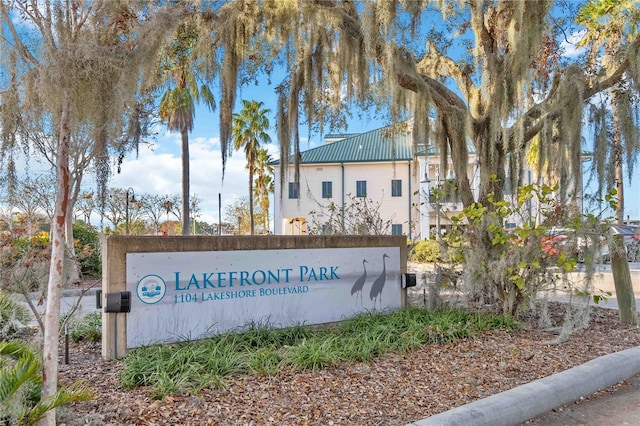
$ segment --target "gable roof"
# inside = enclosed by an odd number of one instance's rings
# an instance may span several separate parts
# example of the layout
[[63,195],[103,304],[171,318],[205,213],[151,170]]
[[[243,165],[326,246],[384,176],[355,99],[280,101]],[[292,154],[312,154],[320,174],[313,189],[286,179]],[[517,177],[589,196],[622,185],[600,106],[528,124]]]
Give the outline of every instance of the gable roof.
[[[318,147],[301,152],[299,164],[357,163],[370,162],[410,161],[414,159],[414,154],[412,133],[408,131],[393,133],[393,126],[389,126],[359,134],[328,134],[324,140],[335,140],[335,142],[326,143]],[[424,144],[418,144],[418,150],[415,156],[433,156],[438,154],[437,148],[431,144],[425,149]],[[275,166],[280,164],[279,159],[270,163]],[[474,152],[472,145],[469,145],[469,154]]]
[[[397,161],[407,161],[413,159],[412,137],[410,131],[393,135],[389,133],[389,126],[363,133],[356,134],[327,135],[328,139],[340,139],[334,142],[326,143],[321,146],[301,152],[299,164],[342,163],[382,162]],[[280,161],[275,161],[271,164],[277,165]]]

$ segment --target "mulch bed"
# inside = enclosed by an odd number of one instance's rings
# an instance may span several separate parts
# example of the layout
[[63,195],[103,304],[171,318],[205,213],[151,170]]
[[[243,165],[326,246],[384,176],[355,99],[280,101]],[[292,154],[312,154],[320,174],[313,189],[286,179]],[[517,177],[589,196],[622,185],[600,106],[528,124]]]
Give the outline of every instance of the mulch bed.
[[[77,343],[70,346],[70,364],[60,364],[60,379],[64,382],[84,381],[90,384],[97,396],[93,401],[75,404],[59,410],[59,424],[74,425],[86,424],[101,425],[207,425],[402,425],[576,366],[603,355],[640,345],[639,327],[618,324],[618,311],[592,307],[589,328],[575,332],[564,343],[553,343],[557,330],[541,330],[535,317],[524,318],[524,328],[511,332],[498,330],[448,344],[427,344],[407,354],[389,354],[368,363],[345,364],[338,367],[306,372],[285,372],[272,377],[248,375],[229,378],[224,389],[208,388],[195,395],[181,394],[168,396],[161,400],[154,399],[150,390],[144,388],[124,389],[119,385],[121,362],[102,360],[99,344]],[[557,321],[562,318],[565,308],[561,303],[550,303],[550,312]]]

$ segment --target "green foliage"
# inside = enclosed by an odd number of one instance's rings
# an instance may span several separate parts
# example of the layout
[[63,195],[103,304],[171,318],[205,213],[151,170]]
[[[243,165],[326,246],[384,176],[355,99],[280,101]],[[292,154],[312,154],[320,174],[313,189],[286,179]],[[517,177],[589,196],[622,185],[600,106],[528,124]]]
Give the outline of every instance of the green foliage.
[[82,221],[76,221],[73,225],[74,244],[76,257],[80,265],[82,273],[94,276],[99,276],[101,272],[100,237],[98,231],[92,226]]
[[428,263],[443,262],[455,264],[459,264],[462,259],[462,255],[463,243],[462,239],[454,235],[450,235],[447,239],[442,241],[432,240],[423,240],[416,243],[410,250],[410,259],[415,262]]
[[[551,288],[558,274],[575,271],[579,260],[584,260],[586,267],[592,271],[601,245],[601,236],[606,234],[606,226],[594,215],[572,217],[563,213],[570,209],[558,205],[555,196],[556,187],[528,185],[521,188],[514,203],[488,195],[487,205],[475,204],[465,208],[459,216],[453,218],[453,229],[446,238],[457,242],[466,241],[463,251],[464,270],[472,282],[469,296],[471,300],[481,300],[485,303],[498,302],[503,312],[515,315],[521,307],[534,298],[541,291]],[[531,215],[531,202],[536,204],[539,216],[543,218],[541,224],[534,221],[536,215]],[[521,224],[509,229],[503,225],[508,222]]]
[[40,400],[40,391],[42,382],[40,356],[33,348],[23,342],[14,340],[0,342],[0,424],[33,425],[43,418],[46,412],[71,402],[86,401],[93,397],[92,393],[84,386],[76,384],[68,387],[64,387],[57,391],[52,397],[45,400]]
[[292,347],[284,353],[284,360],[289,367],[294,371],[309,370],[317,370],[334,365],[340,361],[340,349],[336,343],[337,337],[330,335],[321,335],[302,340],[298,345]]
[[440,245],[439,241],[433,240],[424,240],[416,243],[413,247],[410,254],[410,259],[415,262],[428,263],[438,262],[442,260],[441,256]]
[[23,306],[11,299],[9,294],[0,290],[0,340],[4,340],[12,338],[18,334],[28,323],[30,319],[29,311]]
[[69,338],[74,342],[84,341],[97,342],[101,341],[102,333],[102,316],[100,312],[93,312],[71,323],[69,329]]
[[121,382],[124,387],[150,386],[158,397],[162,397],[168,393],[186,390],[196,391],[207,386],[224,386],[224,380],[228,375],[253,373],[264,375],[273,375],[286,370],[315,370],[347,362],[366,361],[390,352],[402,353],[415,349],[424,343],[444,343],[460,338],[472,337],[478,333],[496,328],[515,329],[518,324],[510,317],[471,313],[461,309],[432,311],[414,307],[387,314],[365,313],[344,321],[338,326],[328,329],[311,328],[300,325],[285,329],[275,329],[266,324],[251,324],[245,332],[220,335],[207,340],[180,344],[139,348],[128,353],[124,360]]

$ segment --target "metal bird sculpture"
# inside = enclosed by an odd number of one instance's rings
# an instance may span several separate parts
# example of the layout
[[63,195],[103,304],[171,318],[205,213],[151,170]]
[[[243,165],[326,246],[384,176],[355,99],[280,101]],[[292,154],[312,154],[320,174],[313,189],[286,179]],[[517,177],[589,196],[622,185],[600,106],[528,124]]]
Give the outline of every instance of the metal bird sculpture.
[[390,257],[386,254],[383,254],[383,268],[382,272],[374,282],[372,285],[370,292],[370,300],[374,300],[374,309],[377,302],[379,301],[381,307],[381,294],[386,281],[386,270],[385,259]]
[[364,273],[356,280],[351,289],[351,295],[356,295],[356,306],[357,304],[357,295],[359,292],[361,299],[361,306],[362,304],[362,292],[367,276],[366,268],[365,263],[367,263],[367,259],[363,259],[363,265]]

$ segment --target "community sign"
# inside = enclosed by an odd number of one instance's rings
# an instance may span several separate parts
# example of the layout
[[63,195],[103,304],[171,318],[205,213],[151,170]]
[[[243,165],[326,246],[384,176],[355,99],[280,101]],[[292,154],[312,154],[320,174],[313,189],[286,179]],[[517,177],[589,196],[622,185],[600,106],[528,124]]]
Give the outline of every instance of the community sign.
[[397,309],[401,307],[400,247],[373,247],[369,248],[340,248],[188,252],[126,253],[126,289],[131,292],[131,310],[127,315],[127,347],[131,348],[155,344],[200,339],[231,331],[239,331],[251,324],[261,324],[276,327],[284,327],[302,324],[319,324],[339,321],[361,312]]

